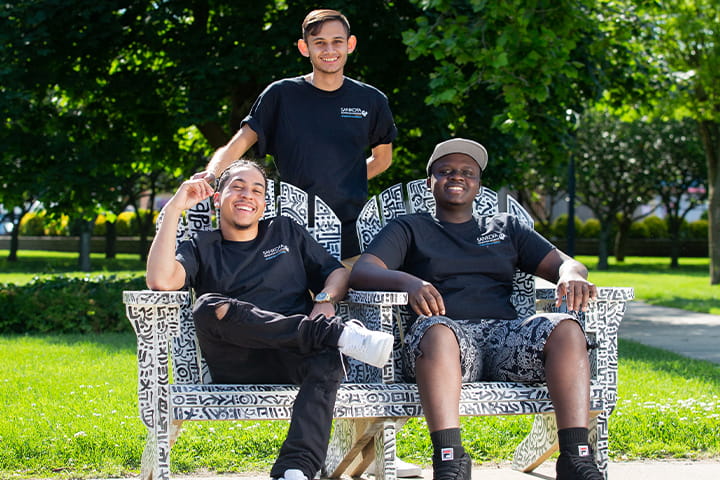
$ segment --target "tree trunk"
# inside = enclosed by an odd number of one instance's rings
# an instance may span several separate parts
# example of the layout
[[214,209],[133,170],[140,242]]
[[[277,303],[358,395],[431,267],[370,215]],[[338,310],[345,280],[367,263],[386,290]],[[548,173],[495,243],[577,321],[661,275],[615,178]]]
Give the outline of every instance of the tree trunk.
[[10,249],[8,254],[7,261],[14,262],[18,260],[20,226],[22,219],[28,211],[23,209],[17,217],[13,212],[12,217],[13,229],[11,233]]
[[117,230],[115,222],[107,222],[106,220],[105,227],[106,225],[105,242],[105,257],[108,259],[113,259],[116,257],[117,249]]
[[81,223],[81,228],[79,242],[79,267],[80,271],[87,272],[91,272],[90,251],[93,221],[87,221],[83,220]]
[[617,262],[624,262],[628,234],[633,220],[623,215],[622,219],[618,223],[618,228],[615,236],[614,249],[614,254]]
[[19,247],[19,231],[20,219],[16,222],[13,221],[13,229],[11,233],[11,237],[9,254],[7,258],[8,262],[14,262],[18,260],[17,254]]
[[680,227],[683,219],[673,214],[669,214],[667,220],[669,236],[671,240],[670,251],[670,268],[675,269],[679,268],[680,244]]
[[710,262],[709,269],[710,285],[720,285],[720,123],[707,120],[699,122],[700,135],[703,143],[707,163],[708,177],[708,242]]
[[716,185],[716,187],[709,190],[709,208],[710,210],[708,218],[708,240],[710,263],[710,281],[711,285],[720,285],[720,185]]
[[610,225],[603,223],[601,226],[598,245],[598,270],[608,270],[609,266],[608,262],[609,250]]

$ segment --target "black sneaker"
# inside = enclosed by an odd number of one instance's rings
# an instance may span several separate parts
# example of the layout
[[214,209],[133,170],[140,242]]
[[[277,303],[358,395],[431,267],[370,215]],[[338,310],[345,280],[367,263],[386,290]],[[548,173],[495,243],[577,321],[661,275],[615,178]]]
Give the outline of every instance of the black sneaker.
[[[472,460],[465,451],[459,458],[453,458],[453,455],[444,455],[441,451],[441,455],[433,455],[433,480],[470,480],[472,475]],[[448,449],[452,451],[454,449]]]
[[578,447],[578,453],[567,451],[561,451],[556,463],[557,480],[604,480],[604,477],[598,468],[591,448],[585,444]]

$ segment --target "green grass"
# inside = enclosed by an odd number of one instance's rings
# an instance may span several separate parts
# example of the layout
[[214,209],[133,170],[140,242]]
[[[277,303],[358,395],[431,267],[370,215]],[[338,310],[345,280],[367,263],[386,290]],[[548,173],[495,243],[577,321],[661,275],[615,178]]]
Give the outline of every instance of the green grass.
[[628,257],[625,263],[617,263],[611,257],[609,269],[604,271],[597,270],[597,257],[578,256],[577,259],[587,265],[590,271],[589,279],[597,285],[606,287],[617,286],[634,287],[636,299],[651,304],[720,315],[720,285],[709,285],[709,260],[705,258],[680,258],[680,268],[675,270],[669,268],[668,258],[646,257]]
[[691,458],[720,457],[720,365],[702,361],[695,361],[679,355],[633,342],[620,340],[619,345],[619,396],[617,408],[610,420],[610,448],[612,456],[621,460],[643,458]]
[[[0,336],[0,445],[0,478],[101,478],[137,475],[146,433],[137,415],[135,340],[131,334],[102,334],[90,337],[61,335],[29,336]],[[683,357],[628,341],[620,341],[619,402],[611,421],[610,454],[613,459],[720,458],[720,366]],[[287,430],[287,422],[229,422],[187,422],[172,454],[172,468],[175,473],[268,471]],[[509,461],[514,449],[530,428],[532,417],[528,416],[462,418],[464,441],[475,463]],[[412,419],[400,432],[398,440],[399,455],[403,458],[427,466],[431,455],[429,439],[423,419]]]
[[[14,262],[7,261],[8,250],[0,250],[0,284],[7,283],[19,285],[27,283],[37,276],[49,276],[61,274],[74,277],[82,277],[88,273],[78,271],[78,253],[24,250],[18,251],[18,260]],[[116,259],[106,259],[104,254],[92,253],[91,260],[92,274],[113,274],[119,277],[145,275],[145,262],[141,261],[137,254],[118,254]]]
[[[89,478],[137,475],[146,432],[137,415],[135,339],[132,335],[103,334],[91,336],[0,336],[0,463],[0,478]],[[720,365],[697,361],[628,341],[620,341],[619,382],[619,402],[611,421],[610,455],[617,460],[648,458],[720,458]],[[268,471],[287,429],[286,422],[189,422],[173,450],[172,467],[176,473]],[[708,285],[708,259],[681,259],[681,269],[669,270],[667,259],[631,257],[623,264],[611,263],[609,271],[597,271],[595,257],[579,257],[591,270],[591,280],[600,286],[634,286],[637,298],[650,303],[720,314],[720,287]],[[533,418],[526,416],[464,418],[464,439],[475,462],[500,462],[509,460],[514,449],[529,429]],[[64,274],[82,276],[76,269],[77,254],[21,251],[19,262],[6,262],[7,251],[0,251],[0,283],[25,283],[37,275]],[[431,448],[423,419],[411,419],[398,436],[398,450],[401,457],[427,466]],[[144,275],[144,264],[134,255],[120,255],[114,261],[93,254],[93,268],[101,274]]]

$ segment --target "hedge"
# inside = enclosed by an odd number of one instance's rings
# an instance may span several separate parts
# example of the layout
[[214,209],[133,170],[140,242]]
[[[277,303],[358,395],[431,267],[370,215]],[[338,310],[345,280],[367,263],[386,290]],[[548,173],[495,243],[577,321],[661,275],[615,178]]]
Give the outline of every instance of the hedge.
[[99,276],[76,278],[57,276],[41,279],[37,278],[26,285],[0,284],[0,333],[89,333],[112,332],[132,332],[132,328],[125,315],[125,309],[122,299],[122,290],[138,290],[146,288],[144,277],[120,279],[115,276]]
[[[58,217],[50,217],[45,210],[35,212],[28,212],[23,218],[20,223],[20,235],[25,236],[78,236],[77,228],[74,229],[67,215],[62,215]],[[108,217],[116,223],[116,232],[118,236],[133,236],[140,235],[137,214],[131,211],[127,211],[116,215],[97,215],[93,229],[93,235],[102,236],[106,234],[106,222],[109,221]],[[154,210],[153,217],[153,224],[156,222],[159,212]],[[148,210],[140,210],[143,215],[147,214]]]

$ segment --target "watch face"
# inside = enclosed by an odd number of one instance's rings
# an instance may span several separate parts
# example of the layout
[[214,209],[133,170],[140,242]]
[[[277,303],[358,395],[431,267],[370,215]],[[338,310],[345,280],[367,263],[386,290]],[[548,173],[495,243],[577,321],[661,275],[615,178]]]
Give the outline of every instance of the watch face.
[[326,292],[320,292],[320,293],[316,295],[315,300],[316,303],[326,303],[331,302],[331,296]]

